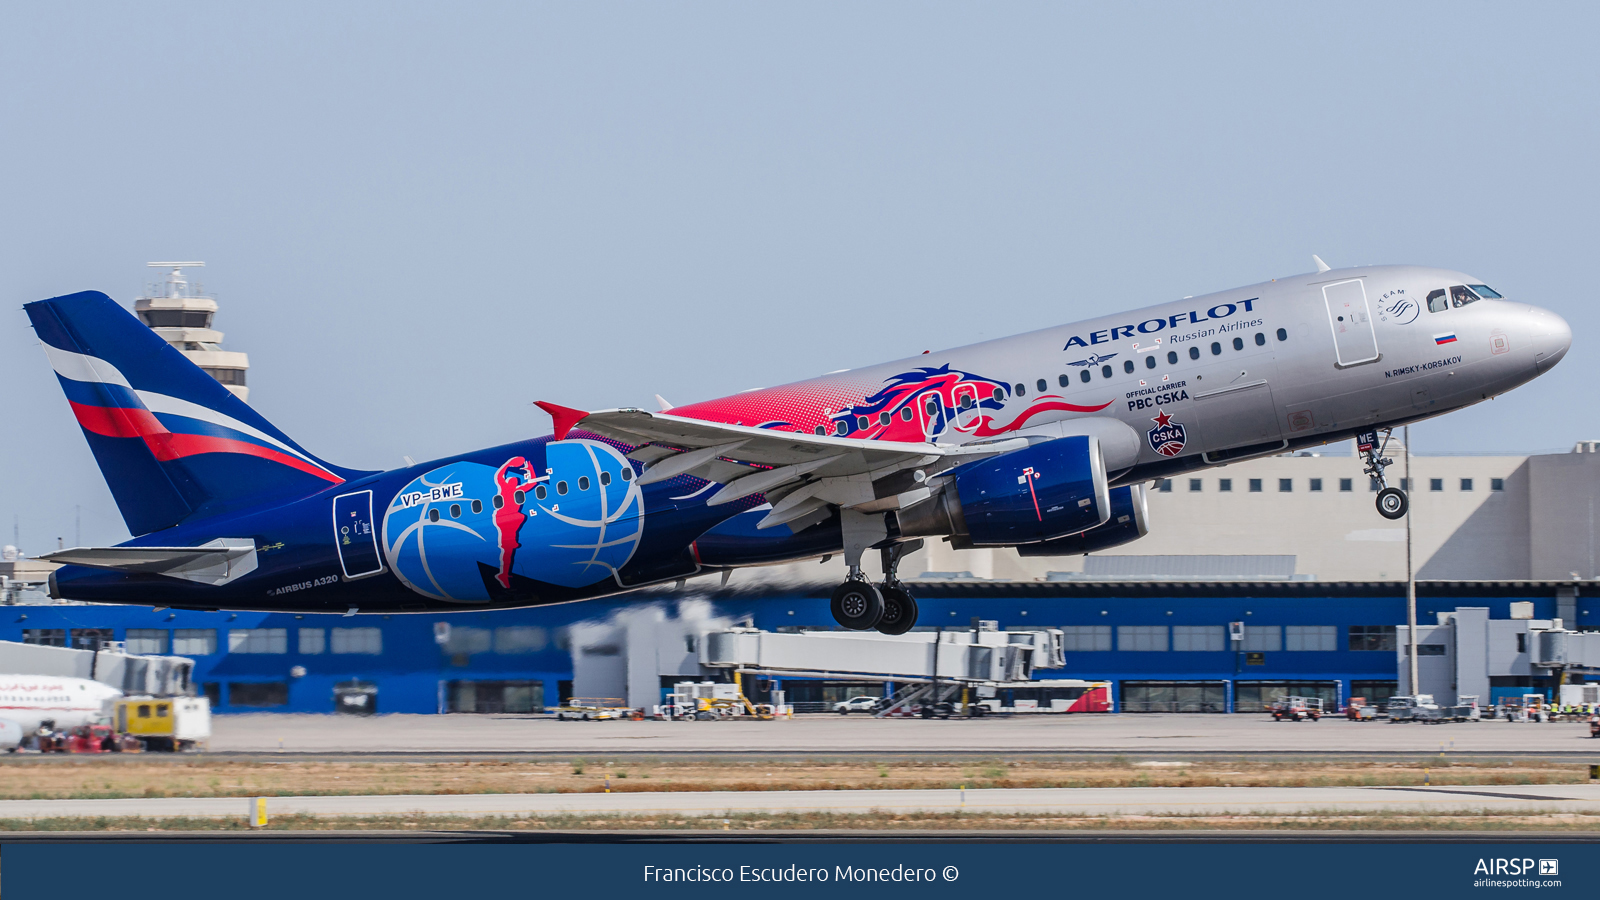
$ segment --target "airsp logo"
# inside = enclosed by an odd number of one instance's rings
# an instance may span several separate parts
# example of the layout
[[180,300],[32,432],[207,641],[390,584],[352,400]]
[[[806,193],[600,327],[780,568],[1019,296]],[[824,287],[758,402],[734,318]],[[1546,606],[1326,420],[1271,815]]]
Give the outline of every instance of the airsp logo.
[[[1479,858],[1473,874],[1492,875],[1506,875],[1519,876],[1529,874],[1534,870],[1535,860],[1528,858]],[[1539,876],[1559,876],[1559,861],[1555,859],[1540,859],[1536,861]]]

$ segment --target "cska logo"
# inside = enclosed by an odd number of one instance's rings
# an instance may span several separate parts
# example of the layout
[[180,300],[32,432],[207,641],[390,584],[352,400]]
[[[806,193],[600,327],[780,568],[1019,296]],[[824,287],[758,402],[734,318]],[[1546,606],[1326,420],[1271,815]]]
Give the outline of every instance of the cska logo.
[[1186,430],[1182,424],[1172,422],[1172,417],[1158,409],[1158,415],[1151,420],[1157,425],[1147,432],[1148,442],[1153,450],[1162,456],[1174,457],[1181,453],[1186,443]]

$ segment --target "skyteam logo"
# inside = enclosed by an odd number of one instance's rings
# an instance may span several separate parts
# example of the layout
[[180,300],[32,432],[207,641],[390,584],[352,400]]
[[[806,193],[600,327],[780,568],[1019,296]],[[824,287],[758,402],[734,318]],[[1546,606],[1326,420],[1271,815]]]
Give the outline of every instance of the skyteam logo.
[[1158,415],[1151,420],[1157,425],[1147,432],[1147,439],[1152,449],[1162,456],[1175,457],[1181,453],[1186,443],[1186,431],[1183,425],[1172,421],[1172,417],[1158,409]]

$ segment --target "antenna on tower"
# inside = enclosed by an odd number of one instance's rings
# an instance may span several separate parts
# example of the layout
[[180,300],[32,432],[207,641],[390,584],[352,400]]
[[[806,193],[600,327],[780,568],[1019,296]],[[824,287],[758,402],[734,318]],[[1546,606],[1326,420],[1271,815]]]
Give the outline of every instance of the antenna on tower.
[[205,263],[201,261],[178,261],[176,262],[148,262],[146,267],[170,269],[167,279],[167,297],[174,298],[185,296],[188,283],[182,273],[182,269],[189,268],[204,267]]

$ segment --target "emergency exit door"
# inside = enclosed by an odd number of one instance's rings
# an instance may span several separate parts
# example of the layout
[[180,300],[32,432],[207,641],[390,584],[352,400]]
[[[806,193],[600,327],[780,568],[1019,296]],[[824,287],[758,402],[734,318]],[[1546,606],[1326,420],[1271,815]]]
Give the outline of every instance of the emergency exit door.
[[372,513],[372,492],[368,490],[337,496],[333,502],[333,521],[336,545],[345,578],[352,579],[378,574],[384,570],[377,544],[377,534]]
[[1375,361],[1379,358],[1374,328],[1362,280],[1355,279],[1323,286],[1323,290],[1329,321],[1335,340],[1337,366],[1342,368]]

